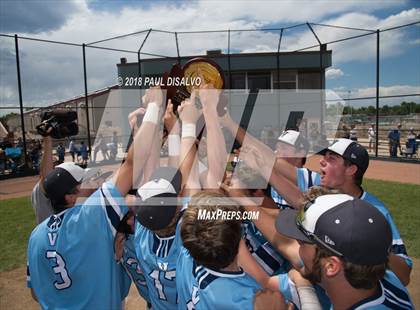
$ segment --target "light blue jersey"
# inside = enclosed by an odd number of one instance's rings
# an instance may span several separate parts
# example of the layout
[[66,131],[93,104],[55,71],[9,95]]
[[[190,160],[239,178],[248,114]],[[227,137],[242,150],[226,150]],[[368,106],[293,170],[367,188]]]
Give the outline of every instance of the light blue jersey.
[[176,265],[182,244],[180,233],[181,215],[174,235],[168,237],[162,238],[140,224],[136,220],[135,236],[134,241],[136,253],[145,276],[147,285],[149,292],[150,303],[152,304],[152,308],[157,310],[162,309],[177,309],[177,293],[175,277],[176,277]]
[[413,305],[407,290],[397,277],[391,270],[387,270],[384,277],[380,282],[380,285],[378,293],[366,299],[361,301],[349,308],[349,310],[359,310],[364,309],[375,310],[390,309],[401,310],[414,309],[414,305]]
[[297,178],[297,185],[300,191],[304,192],[310,188],[315,185],[320,185],[321,181],[321,177],[320,174],[310,170],[306,168],[296,168]]
[[139,263],[135,252],[134,239],[134,235],[129,235],[128,239],[124,243],[123,255],[121,259],[123,265],[137,289],[139,293],[146,302],[150,303],[149,295],[144,274]]
[[77,205],[58,214],[49,217],[35,228],[30,237],[28,247],[28,286],[34,290],[42,309],[120,309],[125,292],[123,287],[124,271],[121,265],[114,261],[114,236],[120,221],[126,212],[128,208],[123,204],[124,200],[118,190],[112,182],[106,182],[81,205]]
[[243,237],[248,249],[251,254],[259,264],[270,276],[275,274],[287,272],[291,269],[291,264],[268,242],[261,232],[260,232],[252,221],[243,221],[242,224]]
[[243,271],[235,272],[227,272],[215,271],[196,264],[185,248],[183,248],[179,257],[177,267],[178,276],[176,280],[178,291],[178,310],[193,309],[202,310],[213,309],[239,309],[244,310],[249,309],[253,309],[253,304],[255,293],[261,288],[257,282],[250,276]]
[[[320,183],[320,178],[319,174],[312,171],[306,168],[296,168],[297,178],[297,185],[302,193],[307,190],[312,186]],[[291,207],[285,199],[272,187],[271,190],[271,196],[278,208],[282,209],[291,208]]]
[[[413,265],[412,260],[408,257],[406,249],[402,239],[398,230],[389,211],[381,201],[373,195],[369,193],[364,191],[359,198],[368,202],[374,206],[384,215],[388,222],[391,228],[392,232],[392,247],[391,252],[403,258],[410,267]],[[299,172],[302,170],[297,168],[298,176],[298,184],[299,188],[305,186],[303,172]],[[321,182],[319,173],[313,172],[312,171],[312,175],[316,175],[314,179],[313,185],[320,185]]]
[[411,268],[413,264],[412,259],[408,257],[406,249],[402,239],[398,230],[388,209],[384,205],[381,201],[371,194],[367,192],[363,192],[360,199],[364,200],[368,202],[374,206],[384,215],[388,222],[391,228],[392,234],[392,245],[391,252],[403,258]]

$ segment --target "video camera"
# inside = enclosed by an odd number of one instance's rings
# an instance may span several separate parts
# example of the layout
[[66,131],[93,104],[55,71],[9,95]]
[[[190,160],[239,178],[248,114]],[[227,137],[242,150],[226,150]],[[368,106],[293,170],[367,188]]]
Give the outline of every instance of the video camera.
[[[77,112],[73,111],[65,110],[57,110],[53,111],[49,110],[42,113],[41,116],[42,122],[36,128],[38,133],[43,136],[50,136],[55,139],[61,139],[66,137],[73,136],[78,134],[78,124],[76,123],[77,119]],[[49,131],[51,127],[53,130]]]

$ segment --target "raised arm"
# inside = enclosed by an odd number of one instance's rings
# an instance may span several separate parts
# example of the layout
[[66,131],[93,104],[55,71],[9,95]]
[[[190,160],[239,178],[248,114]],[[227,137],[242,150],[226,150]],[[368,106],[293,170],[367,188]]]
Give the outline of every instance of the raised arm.
[[179,168],[180,148],[181,143],[180,136],[180,124],[178,119],[173,110],[173,105],[170,99],[169,99],[167,107],[164,116],[164,122],[165,128],[168,133],[167,145],[168,143],[168,166]]
[[295,208],[300,208],[300,206],[303,196],[296,184],[289,179],[280,174],[274,169],[272,167],[276,161],[274,153],[262,150],[262,149],[249,144],[241,149],[240,157],[248,166],[261,174],[276,190],[289,204]]
[[268,209],[265,208],[257,202],[251,199],[244,194],[242,189],[238,188],[233,185],[229,186],[224,183],[220,186],[231,198],[235,200],[247,211],[257,212],[259,216],[255,219],[253,219],[254,224],[267,240],[270,243],[298,270],[301,266],[301,262],[299,254],[299,246],[296,240],[288,238],[278,233],[275,227],[276,216],[282,211],[278,210]]
[[193,97],[182,102],[178,109],[179,116],[182,122],[181,149],[180,151],[179,166],[182,176],[182,187],[183,195],[187,195],[191,196],[201,189],[199,179],[197,157],[197,152],[196,137],[201,128],[196,128],[198,119],[200,114],[194,103],[195,98]]
[[282,175],[288,179],[295,184],[297,183],[297,175],[295,167],[284,160],[280,158],[275,158],[274,152],[266,145],[257,139],[247,132],[234,121],[227,112],[220,120],[223,127],[229,130],[238,142],[243,146],[248,146],[258,150],[262,157],[263,158],[267,158],[267,161],[260,162],[260,164],[263,164],[271,169],[274,169],[277,173]]
[[[50,136],[47,136],[43,137],[43,152],[41,161],[40,166],[40,184],[43,184],[43,181],[46,176],[47,175],[52,171],[54,167],[53,166],[52,145],[52,139]],[[51,127],[50,132],[52,129]]]
[[227,158],[226,146],[217,111],[217,105],[219,101],[220,91],[214,88],[210,85],[205,85],[199,90],[200,100],[203,106],[203,111],[207,132],[207,148],[208,164],[207,183],[207,187],[215,189],[220,187],[217,185],[222,182],[225,171]]
[[133,170],[136,169],[136,172],[143,169],[146,162],[150,154],[153,141],[154,133],[158,126],[160,120],[159,117],[159,110],[162,105],[163,96],[162,95],[162,91],[158,88],[152,88],[147,90],[145,95],[143,97],[143,101],[147,108],[142,124],[134,137],[132,145],[130,147],[125,161],[115,174],[113,180],[115,185],[124,197],[132,187],[133,183],[133,178],[135,178],[135,172],[133,175]]

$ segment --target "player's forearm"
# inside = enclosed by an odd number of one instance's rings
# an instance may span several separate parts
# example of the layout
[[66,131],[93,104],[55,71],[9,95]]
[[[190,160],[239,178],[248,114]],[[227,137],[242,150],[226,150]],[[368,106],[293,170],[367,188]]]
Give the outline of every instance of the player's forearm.
[[225,172],[227,155],[225,141],[218,119],[217,112],[215,108],[211,107],[212,108],[204,108],[203,111],[207,129],[207,144],[208,164],[209,170],[208,172],[207,183],[210,188],[219,188],[218,184],[221,183]]
[[[160,166],[160,151],[161,147],[160,132],[158,128],[156,128],[152,142],[150,155],[148,157],[144,167],[143,182],[144,183],[150,180],[150,178],[155,170]],[[141,186],[143,184],[138,184]]]
[[[251,201],[244,206],[247,211],[260,211],[257,219],[252,219],[257,228],[264,236],[270,244],[271,244],[288,260],[297,268],[300,268],[301,263],[299,253],[299,247],[296,241],[286,237],[282,235],[277,232],[275,227],[276,215],[280,210],[275,213],[271,210],[267,212],[266,208],[257,207],[252,205]],[[273,214],[268,213],[272,212]]]
[[274,171],[279,174],[280,174],[290,180],[293,184],[297,184],[297,178],[296,167],[290,164],[285,160],[281,158],[277,158],[274,164]]
[[406,261],[401,257],[392,253],[389,256],[389,261],[388,263],[389,267],[395,274],[403,284],[405,286],[409,285],[410,279],[411,269],[409,265],[407,265]]
[[240,243],[238,254],[238,264],[243,268],[245,272],[252,276],[263,288],[267,288],[269,280],[269,276],[257,262],[253,256],[252,256],[247,247],[243,238]]
[[301,207],[301,203],[303,199],[303,196],[298,187],[293,183],[285,177],[274,172],[270,175],[270,183],[275,189],[293,208],[297,209]]
[[46,175],[47,175],[53,170],[53,166],[52,145],[52,140],[50,136],[47,136],[43,138],[43,152],[41,161],[40,166],[40,176],[41,184]]
[[174,167],[177,168],[179,167],[180,155],[181,142],[180,133],[180,128],[179,121],[177,121],[169,133],[167,142],[168,144],[168,166]]
[[181,140],[181,146],[179,167],[182,177],[182,186],[185,195],[190,195],[196,191],[191,189],[198,188],[200,184],[198,174],[192,172],[195,170],[193,168],[196,162],[197,154],[197,148],[195,142],[195,137],[193,137],[191,132],[191,136],[183,136]]
[[126,159],[122,166],[119,169],[114,178],[115,184],[123,196],[132,188],[133,180],[138,180],[140,171],[144,169],[145,164],[150,155],[154,137],[155,130],[157,129],[157,125],[159,121],[158,113],[159,109],[159,105],[152,102],[149,104],[144,121],[138,131],[135,135],[132,143],[128,151]]

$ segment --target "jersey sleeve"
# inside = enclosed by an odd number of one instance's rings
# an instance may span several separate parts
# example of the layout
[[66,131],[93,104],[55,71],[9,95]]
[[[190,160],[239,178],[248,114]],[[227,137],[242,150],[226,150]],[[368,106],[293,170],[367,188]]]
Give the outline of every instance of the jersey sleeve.
[[391,215],[388,211],[385,215],[387,220],[391,227],[392,235],[392,245],[391,252],[398,256],[402,257],[410,268],[412,268],[413,264],[412,259],[408,256],[405,245],[401,237],[397,227],[395,224]]
[[316,172],[314,172],[306,168],[296,168],[297,184],[298,187],[301,192],[305,191],[309,188],[315,185],[320,185],[320,174]]
[[402,239],[399,231],[389,211],[382,202],[370,196],[367,201],[371,203],[378,208],[380,212],[384,215],[391,228],[392,234],[392,243],[391,252],[396,255],[402,257],[411,269],[413,265],[412,259],[408,256],[405,245]]
[[[114,237],[116,233],[121,220],[127,212],[128,208],[125,202],[124,198],[111,180],[105,183],[83,203],[82,208],[82,212],[87,213],[86,216],[91,217],[96,217],[105,218],[108,227]],[[98,215],[97,213],[101,213],[103,215]]]

